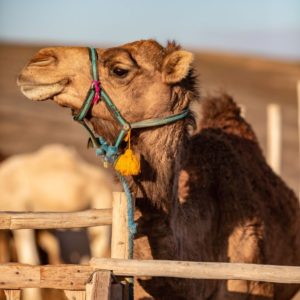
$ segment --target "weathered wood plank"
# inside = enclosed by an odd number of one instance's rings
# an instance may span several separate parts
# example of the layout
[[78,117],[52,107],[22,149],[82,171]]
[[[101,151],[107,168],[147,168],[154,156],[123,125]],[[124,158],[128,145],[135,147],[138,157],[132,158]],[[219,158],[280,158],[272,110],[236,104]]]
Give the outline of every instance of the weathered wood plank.
[[90,277],[92,273],[90,266],[72,265],[64,265],[54,266],[47,265],[49,266],[41,266],[41,283],[40,281],[41,288],[51,288],[69,290],[85,290],[85,285]]
[[232,263],[212,263],[198,262],[176,261],[152,260],[131,260],[113,259],[93,258],[90,262],[91,266],[96,269],[107,270],[111,270],[114,275],[127,276],[148,276],[171,277],[198,279],[233,279],[249,280],[280,283],[300,283],[300,267],[265,265],[252,264]]
[[76,228],[97,226],[104,225],[110,225],[112,222],[112,209],[91,209],[87,210],[78,212],[66,212],[62,213],[52,212],[0,212],[0,229],[8,229],[12,230],[17,229],[40,229],[63,228]]
[[86,298],[86,293],[85,291],[77,290],[64,290],[64,292],[68,300],[85,300]]
[[35,288],[51,288],[69,290],[85,290],[85,285],[94,270],[90,266],[72,265],[57,265],[35,266],[19,264],[2,264],[0,267],[0,288],[5,289]]
[[230,263],[215,263],[193,262],[182,261],[144,260],[101,259],[94,258],[90,261],[90,266],[74,265],[58,265],[34,266],[18,264],[4,264],[0,265],[0,289],[44,288],[51,288],[67,290],[84,290],[86,284],[95,270],[105,270],[112,271],[115,276],[148,276],[171,277],[201,279],[232,279],[249,280],[282,283],[300,283],[300,267],[250,264]]
[[21,290],[4,290],[5,296],[6,296],[6,300],[20,300],[21,298]]
[[110,298],[111,278],[111,272],[109,271],[100,271],[100,270],[93,273],[91,282],[86,284],[86,300],[100,300],[98,299],[105,300],[109,300]]
[[35,287],[39,287],[40,281],[40,267],[22,264],[0,264],[0,289],[15,289]]
[[111,257],[113,258],[128,259],[128,236],[127,213],[127,206],[126,197],[125,193],[119,192],[113,192],[112,215],[112,228],[111,251]]

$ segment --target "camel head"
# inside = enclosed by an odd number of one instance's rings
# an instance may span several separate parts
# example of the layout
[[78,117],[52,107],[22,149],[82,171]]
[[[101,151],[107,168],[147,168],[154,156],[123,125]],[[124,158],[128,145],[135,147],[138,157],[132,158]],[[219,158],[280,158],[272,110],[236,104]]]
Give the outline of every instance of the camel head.
[[[163,117],[171,113],[178,113],[188,106],[190,97],[179,97],[175,94],[183,91],[188,84],[184,83],[188,77],[192,78],[190,70],[193,56],[190,52],[182,50],[174,43],[170,43],[164,48],[154,40],[136,41],[119,47],[104,49],[97,48],[98,60],[98,69],[101,85],[128,122],[133,122],[151,118]],[[88,48],[72,47],[56,47],[41,49],[29,62],[22,71],[17,82],[23,94],[33,101],[52,100],[62,106],[71,108],[75,114],[81,107],[92,82],[91,73],[91,65]],[[104,103],[101,101],[92,107],[91,117],[97,118],[107,122],[115,122]]]

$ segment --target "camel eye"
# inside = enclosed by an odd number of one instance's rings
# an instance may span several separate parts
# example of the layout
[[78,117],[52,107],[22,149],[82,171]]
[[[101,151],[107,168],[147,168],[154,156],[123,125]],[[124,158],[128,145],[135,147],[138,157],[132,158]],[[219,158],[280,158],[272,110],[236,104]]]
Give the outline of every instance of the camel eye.
[[129,71],[130,70],[123,69],[119,67],[115,67],[112,71],[113,74],[119,77],[126,77]]

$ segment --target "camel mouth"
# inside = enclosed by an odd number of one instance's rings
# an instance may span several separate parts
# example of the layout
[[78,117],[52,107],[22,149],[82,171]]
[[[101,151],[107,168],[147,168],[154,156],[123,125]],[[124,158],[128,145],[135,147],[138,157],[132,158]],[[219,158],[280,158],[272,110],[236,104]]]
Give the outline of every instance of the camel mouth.
[[46,100],[51,99],[55,96],[61,93],[69,82],[69,80],[67,79],[63,79],[57,82],[48,84],[41,83],[35,82],[22,82],[19,78],[17,82],[17,83],[20,88],[22,93],[28,98],[35,101],[42,101]]

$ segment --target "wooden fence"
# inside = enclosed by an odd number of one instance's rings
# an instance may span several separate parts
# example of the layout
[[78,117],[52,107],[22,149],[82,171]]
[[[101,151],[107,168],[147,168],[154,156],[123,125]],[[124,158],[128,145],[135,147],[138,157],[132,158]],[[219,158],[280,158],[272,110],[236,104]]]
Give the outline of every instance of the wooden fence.
[[[67,298],[72,300],[95,299],[123,299],[126,292],[126,282],[115,283],[111,282],[111,270],[103,270],[99,271],[90,265],[58,265],[36,266],[13,263],[0,265],[0,289],[4,289],[7,300],[17,300],[21,299],[21,289],[28,288],[46,288],[63,289]],[[79,228],[106,225],[112,225],[112,237],[111,252],[113,258],[119,258],[123,259],[127,258],[128,249],[127,216],[127,212],[125,193],[114,193],[113,202],[113,209],[94,209],[78,212],[59,213],[51,212],[31,212],[27,213],[19,212],[0,212],[0,229],[8,229],[12,230],[25,229]]]
[[[111,259],[92,258],[89,265],[73,265],[69,264],[36,266],[13,263],[0,265],[0,289],[4,289],[7,300],[21,300],[21,289],[28,288],[51,288],[64,290],[67,298],[71,300],[102,300],[115,299],[122,300],[128,298],[128,287],[122,278],[129,276],[148,276],[171,277],[201,279],[234,279],[264,281],[278,283],[300,283],[300,267],[229,263],[210,263],[198,262],[147,260],[127,260],[128,244],[126,201],[124,193],[114,193],[113,202],[113,209],[92,210],[70,213],[32,213],[4,212],[0,213],[0,229],[65,228],[73,228],[97,226],[112,224],[112,230]],[[117,283],[113,278],[121,278]]]

